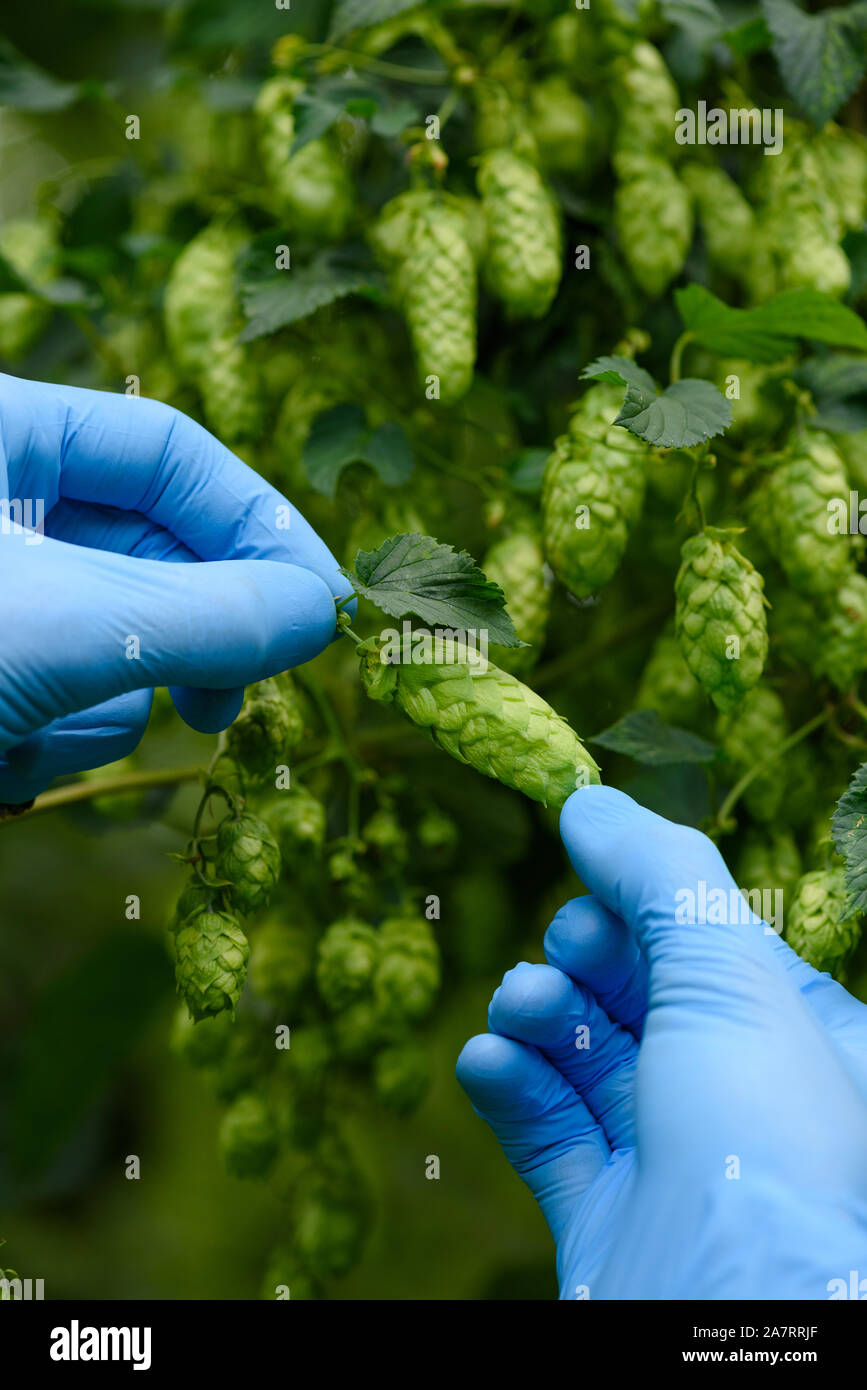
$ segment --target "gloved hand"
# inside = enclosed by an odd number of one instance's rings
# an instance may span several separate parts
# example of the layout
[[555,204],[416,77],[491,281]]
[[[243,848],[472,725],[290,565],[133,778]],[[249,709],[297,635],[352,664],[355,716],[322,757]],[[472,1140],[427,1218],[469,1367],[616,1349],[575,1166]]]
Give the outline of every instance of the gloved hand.
[[[333,556],[297,510],[198,424],[166,405],[151,400],[0,377],[0,803],[26,803],[57,776],[102,765],[127,755],[139,742],[149,717],[153,687],[168,685],[183,719],[199,731],[216,732],[231,723],[241,706],[244,686],[311,659],[336,633],[334,597],[351,591]],[[44,509],[44,536],[20,528],[37,525]]]
[[[590,891],[559,911],[545,937],[546,964],[522,964],[506,974],[489,1007],[489,1033],[469,1040],[458,1062],[459,1080],[541,1206],[556,1243],[561,1298],[605,1299],[824,1299],[855,1270],[867,1277],[867,1009],[838,984],[800,960],[776,934],[748,912],[718,851],[701,832],[670,823],[611,787],[591,786],[574,793],[562,810],[561,831],[572,865]],[[703,884],[709,905],[707,926],[696,914]]]

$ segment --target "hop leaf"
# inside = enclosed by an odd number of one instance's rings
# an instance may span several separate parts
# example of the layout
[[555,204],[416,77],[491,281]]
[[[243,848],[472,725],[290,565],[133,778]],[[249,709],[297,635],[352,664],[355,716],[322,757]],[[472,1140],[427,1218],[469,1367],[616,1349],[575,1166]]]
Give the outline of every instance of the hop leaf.
[[198,1021],[226,1010],[234,1010],[245,984],[250,948],[245,934],[237,918],[226,912],[201,911],[184,920],[176,934],[176,978],[178,987],[194,1020]]

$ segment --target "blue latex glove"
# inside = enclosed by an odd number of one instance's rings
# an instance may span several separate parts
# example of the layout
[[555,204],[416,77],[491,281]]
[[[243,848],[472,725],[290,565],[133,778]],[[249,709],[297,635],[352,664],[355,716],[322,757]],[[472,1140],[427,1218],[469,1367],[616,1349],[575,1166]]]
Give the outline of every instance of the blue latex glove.
[[[668,822],[611,787],[591,786],[572,795],[561,815],[561,831],[572,865],[590,891],[560,910],[544,937],[548,965],[521,964],[507,974],[489,1006],[489,1033],[469,1040],[458,1062],[459,1080],[541,1206],[555,1240],[561,1298],[827,1299],[856,1270],[867,1296],[867,1009],[827,975],[816,973],[756,918],[736,926],[730,901],[726,925],[684,925],[675,920],[682,890],[738,892],[713,842],[697,831]],[[589,1026],[589,1047],[579,1050],[577,1028]]]
[[[351,591],[333,556],[296,509],[198,424],[166,405],[146,399],[36,383],[0,374],[0,500],[24,503],[24,526],[38,523],[38,506],[45,508],[44,537],[8,524],[15,507],[3,512],[0,536],[0,803],[27,802],[59,775],[99,766],[127,755],[138,743],[148,722],[154,686],[169,686],[179,713],[196,730],[214,733],[231,723],[240,708],[245,685],[307,661],[323,649],[335,634],[335,598]],[[140,659],[129,659],[129,638],[139,639]]]

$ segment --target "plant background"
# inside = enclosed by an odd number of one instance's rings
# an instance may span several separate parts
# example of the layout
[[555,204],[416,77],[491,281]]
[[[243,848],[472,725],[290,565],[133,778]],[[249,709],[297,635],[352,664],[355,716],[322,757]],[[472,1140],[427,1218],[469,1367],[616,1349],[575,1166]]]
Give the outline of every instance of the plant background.
[[[215,1151],[219,1108],[199,1076],[170,1055],[167,1034],[176,1003],[164,932],[181,880],[168,855],[188,833],[198,794],[192,785],[117,808],[86,804],[0,830],[0,1234],[5,1264],[45,1282],[49,1298],[255,1298],[275,1216],[268,1192],[226,1176]],[[123,337],[158,323],[160,291],[172,258],[220,202],[247,196],[216,159],[201,171],[201,195],[180,206],[166,245],[135,241],[135,215],[197,144],[176,114],[202,100],[246,119],[275,41],[294,30],[320,40],[328,30],[331,0],[296,0],[289,13],[239,0],[100,0],[73,4],[44,0],[4,18],[0,65],[0,172],[0,221],[49,207],[60,214],[69,297],[17,373],[34,378],[122,391]],[[411,766],[413,785],[456,817],[462,831],[458,859],[424,886],[442,897],[447,974],[433,1031],[435,1085],[415,1116],[355,1121],[353,1139],[381,1202],[364,1263],[328,1290],[334,1298],[548,1298],[556,1293],[551,1243],[543,1220],[455,1083],[454,1061],[466,1037],[483,1028],[488,999],[503,970],[518,959],[540,960],[543,929],[559,905],[577,890],[545,811],[429,752],[421,735],[410,727],[370,756],[383,771]],[[447,471],[421,459],[417,472],[434,480],[429,530],[481,558],[490,533],[479,478],[499,479],[521,449],[548,450],[576,394],[577,370],[636,322],[651,336],[650,370],[665,363],[680,328],[670,297],[648,303],[631,287],[614,250],[596,277],[567,276],[550,315],[505,334],[498,306],[482,300],[479,330],[480,379],[470,398],[438,420],[433,437]],[[578,607],[559,591],[536,684],[583,735],[603,730],[627,712],[654,631],[671,608],[672,558],[655,556],[645,535],[596,606]],[[691,765],[651,771],[609,754],[604,776],[656,808],[694,824],[709,810],[704,775]],[[309,491],[301,507],[343,558],[352,527],[390,500],[365,469],[346,472],[333,502]],[[207,762],[213,746],[162,711],[136,758],[144,769]],[[364,318],[365,306],[346,299],[304,322],[291,347],[327,375],[329,345]],[[695,6],[692,28],[657,27],[683,91],[693,91],[714,55],[700,43],[701,6]],[[379,710],[361,709],[343,643],[318,663],[347,724],[382,729]],[[603,175],[568,206],[567,246],[605,226],[608,189]],[[374,209],[402,186],[401,146],[397,137],[367,169],[363,196]],[[785,102],[771,57],[761,51],[751,67],[752,92],[765,105]],[[423,451],[431,416],[411,393],[394,407],[411,443]],[[454,6],[484,36],[513,21],[508,5]],[[291,481],[265,440],[244,455],[288,490]],[[141,113],[146,134],[140,145],[124,140],[123,114]],[[130,891],[147,899],[143,923],[126,922],[122,904]],[[554,18],[561,7],[541,1],[524,6],[524,22]],[[755,18],[757,6],[721,5],[731,28]],[[684,277],[707,283],[707,268],[697,242]],[[395,365],[378,339],[373,361],[387,383]],[[432,1152],[442,1159],[442,1180],[426,1182],[423,1159]],[[142,1180],[123,1178],[127,1154],[142,1156]],[[433,108],[428,91],[403,90],[421,114]],[[199,402],[180,387],[176,404],[197,414]],[[394,319],[390,330],[397,359],[406,352]],[[846,118],[862,127],[856,96]],[[148,140],[151,119],[159,129],[158,148]],[[461,112],[453,127],[460,160]]]

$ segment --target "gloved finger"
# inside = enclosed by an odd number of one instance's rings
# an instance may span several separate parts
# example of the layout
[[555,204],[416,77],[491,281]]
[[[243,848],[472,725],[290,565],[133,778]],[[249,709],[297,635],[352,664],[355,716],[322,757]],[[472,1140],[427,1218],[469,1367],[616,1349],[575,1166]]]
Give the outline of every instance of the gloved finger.
[[36,382],[0,375],[0,408],[4,424],[2,449],[9,475],[10,496],[41,497],[50,511],[59,497],[102,504],[142,514],[177,537],[201,560],[264,559],[293,564],[315,572],[337,597],[352,591],[334,556],[296,508],[196,422],[171,407],[146,398]]
[[546,957],[550,964],[589,987],[607,1015],[640,1038],[646,1016],[648,996],[648,977],[647,964],[632,933],[623,920],[612,913],[592,894],[570,900],[557,914],[546,931],[543,944]]
[[639,1048],[634,1036],[611,1021],[589,989],[578,986],[569,976],[549,965],[522,962],[506,973],[489,1006],[488,1021],[490,1031],[536,1046],[573,1087],[600,1124],[612,1150],[635,1145],[635,1069]]
[[781,937],[774,933],[769,938],[770,944],[816,1020],[825,1028],[840,1057],[863,1094],[867,1097],[867,1006],[852,995],[847,989],[828,974],[820,972],[799,956]]
[[489,1033],[469,1039],[458,1058],[457,1077],[480,1117],[488,1123],[508,1159],[539,1202],[555,1241],[573,1214],[574,1204],[600,1173],[611,1155],[600,1126],[566,1080],[534,1047]]
[[624,793],[611,787],[589,786],[571,795],[562,810],[560,828],[569,858],[582,880],[610,911],[630,925],[648,962],[650,973],[650,1005],[670,985],[707,994],[708,988],[736,990],[746,970],[779,979],[784,975],[763,925],[750,911],[715,845],[698,830],[675,824],[637,804]]
[[127,756],[138,746],[148,723],[153,697],[151,688],[128,693],[54,721],[19,744],[7,749],[6,760],[10,771],[29,785],[44,790],[56,778],[103,766]]
[[175,562],[197,563],[200,558],[161,525],[136,512],[125,512],[117,508],[96,503],[60,498],[45,518],[45,536],[85,547],[138,557]]
[[[166,561],[172,563],[198,563],[198,557],[166,530],[148,518],[136,512],[124,512],[116,508],[61,498],[46,519],[45,534],[78,545],[119,554]],[[200,732],[217,733],[234,721],[243,703],[244,687],[221,691],[175,687],[170,691],[175,707],[188,724]]]
[[21,777],[12,771],[4,755],[0,754],[0,809],[7,807],[22,807],[33,801],[45,788],[41,782]]
[[[135,689],[158,686],[198,686],[228,692],[305,662],[326,647],[335,629],[335,605],[328,587],[309,570],[263,560],[170,565],[80,548],[45,538],[39,546],[29,547],[22,532],[0,536],[0,561],[8,610],[33,616],[15,632],[15,671],[0,712],[0,753],[55,719]],[[46,649],[51,651],[51,681],[44,680]]]

